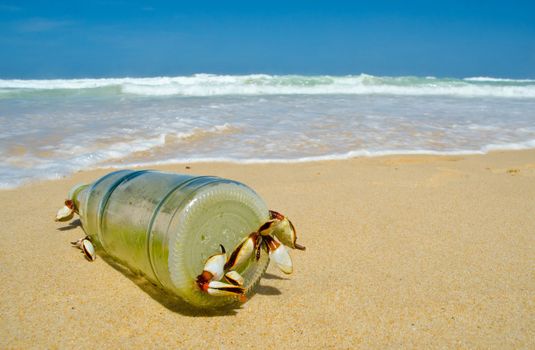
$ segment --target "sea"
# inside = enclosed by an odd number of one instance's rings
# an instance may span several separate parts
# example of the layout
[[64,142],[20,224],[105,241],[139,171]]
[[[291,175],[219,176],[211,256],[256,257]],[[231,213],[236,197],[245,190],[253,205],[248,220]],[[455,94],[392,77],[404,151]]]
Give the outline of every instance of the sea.
[[501,79],[489,77],[447,78],[406,76],[400,77],[387,77],[362,74],[345,76],[255,75],[224,75],[198,74],[190,76],[135,78],[22,80],[0,79],[0,189],[13,188],[31,181],[60,178],[80,170],[108,167],[154,166],[159,164],[207,162],[266,163],[276,164],[399,154],[426,154],[449,155],[481,154],[496,150],[513,150],[535,148],[535,79]]

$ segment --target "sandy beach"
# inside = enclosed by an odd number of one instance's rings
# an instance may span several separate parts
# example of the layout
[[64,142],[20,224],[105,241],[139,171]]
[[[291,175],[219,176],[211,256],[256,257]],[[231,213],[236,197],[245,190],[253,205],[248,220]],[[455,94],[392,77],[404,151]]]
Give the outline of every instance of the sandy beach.
[[144,280],[113,267],[101,258],[90,264],[68,242],[85,235],[79,226],[54,222],[53,217],[71,186],[80,182],[90,182],[111,170],[81,172],[61,180],[40,182],[0,192],[2,230],[0,242],[0,348],[405,348],[529,349],[535,347],[535,150],[467,156],[398,156],[290,164],[241,165],[233,164],[179,164],[156,168],[183,173],[218,175],[244,182],[256,190],[272,208],[286,214],[296,225],[301,243],[307,246],[306,252],[292,251],[295,273],[288,278],[271,265],[256,295],[234,312],[199,312],[165,295]]

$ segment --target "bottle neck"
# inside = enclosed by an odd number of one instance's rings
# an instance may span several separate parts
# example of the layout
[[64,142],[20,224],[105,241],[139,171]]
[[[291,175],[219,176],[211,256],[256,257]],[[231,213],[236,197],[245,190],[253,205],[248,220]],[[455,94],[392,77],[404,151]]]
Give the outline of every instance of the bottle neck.
[[74,202],[77,213],[81,207],[82,203],[81,202],[81,198],[85,196],[81,195],[89,186],[88,184],[78,184],[71,188],[68,195],[68,199],[70,199]]

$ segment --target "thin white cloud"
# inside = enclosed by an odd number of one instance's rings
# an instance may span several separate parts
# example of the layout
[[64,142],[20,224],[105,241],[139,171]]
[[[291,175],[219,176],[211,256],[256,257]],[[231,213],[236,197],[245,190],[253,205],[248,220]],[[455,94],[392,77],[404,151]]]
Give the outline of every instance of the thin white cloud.
[[17,22],[15,25],[15,29],[20,32],[41,32],[48,31],[65,27],[73,25],[76,22],[67,20],[58,20],[43,18],[32,18]]

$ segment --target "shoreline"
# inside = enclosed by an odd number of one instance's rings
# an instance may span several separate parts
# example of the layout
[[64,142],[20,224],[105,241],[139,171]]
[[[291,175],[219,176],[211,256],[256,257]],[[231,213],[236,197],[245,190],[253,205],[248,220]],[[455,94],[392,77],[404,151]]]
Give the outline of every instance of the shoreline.
[[535,278],[533,271],[535,236],[535,150],[489,152],[484,155],[441,156],[431,155],[400,155],[288,164],[247,164],[209,163],[177,164],[151,167],[159,170],[226,177],[245,183],[258,192],[270,207],[287,215],[297,227],[300,243],[308,247],[305,252],[292,251],[295,273],[286,277],[270,266],[256,294],[239,309],[229,313],[196,313],[174,302],[150,286],[143,279],[116,268],[99,255],[95,262],[89,263],[68,243],[85,234],[79,226],[53,222],[53,218],[70,188],[77,183],[93,181],[112,169],[81,171],[62,179],[41,181],[0,191],[2,229],[0,236],[0,311],[0,348],[50,347],[201,347],[291,347],[364,348],[407,347],[430,348],[530,348],[535,346]]
[[[527,153],[535,153],[535,148],[522,148],[520,149],[502,149],[477,152],[471,151],[461,152],[418,151],[403,153],[391,152],[385,151],[385,154],[376,155],[376,154],[369,155],[364,151],[352,151],[344,154],[329,156],[306,157],[302,158],[285,160],[286,159],[270,159],[266,160],[258,159],[239,161],[241,160],[223,159],[206,159],[186,161],[177,161],[173,160],[150,163],[136,163],[124,166],[117,164],[100,166],[93,168],[77,170],[72,173],[56,178],[52,178],[34,179],[20,184],[13,187],[0,187],[0,191],[8,191],[15,190],[40,183],[52,181],[62,181],[76,176],[76,174],[85,173],[105,173],[125,169],[151,169],[158,170],[196,165],[209,167],[213,165],[244,166],[278,166],[319,163],[340,162],[359,160],[390,158],[403,158],[412,157],[416,158],[425,157],[460,157],[464,158],[492,156],[498,154],[503,154],[516,153],[520,154]],[[535,141],[528,141],[529,145]],[[354,153],[358,155],[347,155]]]

